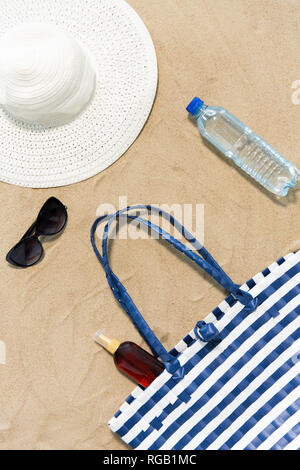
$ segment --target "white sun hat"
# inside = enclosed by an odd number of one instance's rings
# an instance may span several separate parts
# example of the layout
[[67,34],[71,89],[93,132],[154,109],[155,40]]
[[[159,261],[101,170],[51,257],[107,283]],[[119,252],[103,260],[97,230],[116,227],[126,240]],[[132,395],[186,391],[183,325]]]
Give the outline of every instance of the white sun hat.
[[157,88],[157,64],[155,50],[149,33],[139,16],[124,0],[1,0],[0,31],[0,180],[15,185],[36,188],[63,186],[84,180],[100,172],[116,161],[136,139],[143,127],[151,111]]

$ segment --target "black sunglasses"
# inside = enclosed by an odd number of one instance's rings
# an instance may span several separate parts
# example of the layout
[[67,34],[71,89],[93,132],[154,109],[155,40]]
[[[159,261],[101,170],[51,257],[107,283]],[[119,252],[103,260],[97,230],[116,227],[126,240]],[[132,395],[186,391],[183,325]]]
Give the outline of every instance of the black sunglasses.
[[51,236],[60,233],[66,225],[68,217],[66,208],[59,200],[54,197],[47,200],[41,209],[36,220],[24,235],[20,241],[10,250],[6,257],[6,259],[11,265],[26,268],[32,266],[41,260],[44,252],[43,247],[39,239],[39,236]]

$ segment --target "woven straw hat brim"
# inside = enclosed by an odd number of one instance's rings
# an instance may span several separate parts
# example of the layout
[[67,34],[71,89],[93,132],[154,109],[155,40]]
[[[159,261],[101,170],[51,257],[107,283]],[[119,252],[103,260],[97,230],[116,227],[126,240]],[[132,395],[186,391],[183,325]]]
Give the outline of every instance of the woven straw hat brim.
[[67,125],[55,128],[44,128],[14,120],[0,107],[0,181],[26,187],[39,188],[63,186],[84,180],[100,172],[112,164],[130,147],[141,131],[150,113],[156,93],[158,76],[156,55],[152,40],[146,27],[135,11],[123,0],[25,0],[8,0],[1,3],[0,36],[19,24],[27,22],[45,22],[55,24],[62,27],[85,46],[92,56],[97,74],[96,91],[91,103],[77,119]]

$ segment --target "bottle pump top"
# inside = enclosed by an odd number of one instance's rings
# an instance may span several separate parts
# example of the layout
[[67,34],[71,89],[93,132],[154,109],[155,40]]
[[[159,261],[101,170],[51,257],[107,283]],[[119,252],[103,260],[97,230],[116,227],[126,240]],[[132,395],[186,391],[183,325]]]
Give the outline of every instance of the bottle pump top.
[[102,334],[100,330],[94,335],[94,338],[95,342],[96,342],[103,347],[113,355],[119,347],[121,343],[117,340],[115,339],[111,339]]

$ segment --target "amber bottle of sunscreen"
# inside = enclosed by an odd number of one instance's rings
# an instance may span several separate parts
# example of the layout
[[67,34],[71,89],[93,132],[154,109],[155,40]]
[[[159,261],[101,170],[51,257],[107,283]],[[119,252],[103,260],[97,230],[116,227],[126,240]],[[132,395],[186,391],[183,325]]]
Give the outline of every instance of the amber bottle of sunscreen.
[[132,342],[124,342],[122,343],[115,339],[111,339],[103,335],[101,331],[98,331],[94,337],[95,341],[103,347],[113,355],[115,364],[118,369],[141,385],[145,388],[149,386],[157,376],[163,372],[164,368],[164,364],[139,346]]

